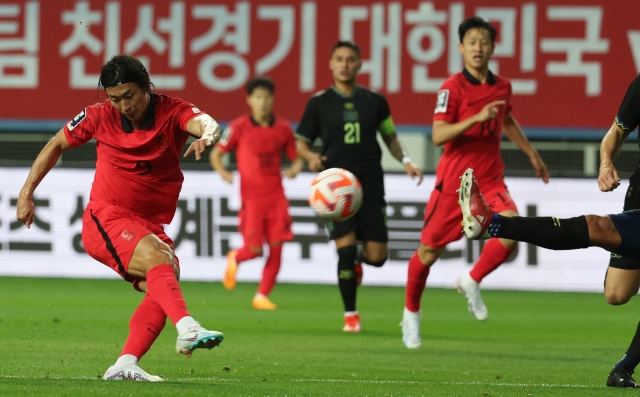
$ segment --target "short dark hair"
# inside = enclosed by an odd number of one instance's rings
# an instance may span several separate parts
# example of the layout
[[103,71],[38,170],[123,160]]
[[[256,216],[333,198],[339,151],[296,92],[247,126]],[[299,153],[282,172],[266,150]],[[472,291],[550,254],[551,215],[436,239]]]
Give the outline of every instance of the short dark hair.
[[332,55],[339,48],[344,47],[352,49],[356,54],[359,59],[360,57],[360,49],[358,45],[351,41],[338,41],[337,43],[333,45],[331,52]]
[[105,90],[107,88],[116,86],[121,84],[133,82],[147,92],[151,91],[151,87],[155,87],[151,81],[148,72],[142,63],[135,57],[128,55],[115,55],[101,68],[101,72],[98,87]]
[[486,29],[489,33],[491,40],[492,45],[494,44],[497,36],[497,32],[494,26],[488,22],[478,16],[474,16],[466,19],[460,24],[458,30],[460,43],[462,43],[463,39],[467,32],[471,29]]
[[269,90],[273,94],[275,90],[275,85],[271,78],[267,76],[258,76],[249,80],[246,85],[246,91],[250,96],[256,88],[260,87]]

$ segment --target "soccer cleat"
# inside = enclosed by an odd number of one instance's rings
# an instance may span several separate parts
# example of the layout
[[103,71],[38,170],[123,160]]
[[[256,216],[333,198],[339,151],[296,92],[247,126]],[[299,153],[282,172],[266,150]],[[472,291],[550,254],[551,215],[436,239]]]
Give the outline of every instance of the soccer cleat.
[[252,301],[252,305],[254,309],[261,310],[275,310],[277,307],[277,305],[273,303],[265,296],[261,297],[254,297]]
[[188,328],[186,332],[178,336],[176,344],[176,350],[178,354],[185,354],[188,359],[196,348],[204,348],[211,349],[219,345],[223,340],[224,336],[221,332],[215,331],[209,331],[204,328],[197,322]]
[[231,290],[235,288],[236,284],[236,275],[238,267],[236,260],[237,250],[230,250],[227,255],[227,265],[224,276],[222,282],[224,286],[227,290]]
[[356,277],[356,282],[357,286],[360,286],[362,282],[363,272],[362,262],[357,262],[354,268],[355,275]]
[[353,314],[355,315],[345,316],[344,318],[345,324],[343,328],[344,333],[345,332],[360,332],[361,330],[360,322],[360,318],[358,314]]
[[610,373],[606,382],[606,386],[612,387],[627,388],[640,388],[640,387],[633,378],[632,375],[635,372],[624,367],[621,367],[617,369],[614,368],[611,373]]
[[156,375],[151,375],[145,371],[135,364],[129,364],[118,367],[112,366],[108,368],[103,377],[104,380],[129,380],[136,381],[157,382],[161,382],[164,380]]
[[460,275],[456,281],[455,287],[458,291],[460,293],[464,294],[468,304],[468,310],[478,321],[485,321],[488,316],[488,311],[486,306],[484,303],[480,294],[479,283],[472,279],[468,272]]
[[463,232],[467,238],[471,239],[490,238],[487,230],[494,213],[487,204],[481,193],[472,169],[468,168],[461,178],[461,182],[460,187],[457,191],[459,195],[459,203],[461,207],[463,215]]
[[403,318],[399,325],[402,327],[403,342],[406,347],[410,349],[415,349],[421,347],[421,335],[420,330],[421,314],[421,310],[417,312],[411,312],[405,306],[403,314]]

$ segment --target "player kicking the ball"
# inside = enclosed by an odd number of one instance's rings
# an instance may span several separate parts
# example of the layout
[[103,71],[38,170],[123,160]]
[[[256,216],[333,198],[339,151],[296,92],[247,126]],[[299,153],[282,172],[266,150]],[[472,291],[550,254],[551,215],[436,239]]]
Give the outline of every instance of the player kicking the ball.
[[[418,348],[421,344],[420,326],[421,314],[421,299],[431,267],[438,259],[448,244],[461,238],[460,213],[454,192],[457,187],[459,175],[468,167],[475,167],[483,170],[482,177],[488,195],[496,204],[496,211],[506,216],[517,216],[517,209],[503,181],[504,166],[500,154],[500,144],[502,132],[529,157],[538,177],[546,183],[549,177],[546,167],[535,148],[530,144],[511,112],[511,82],[493,74],[489,69],[489,62],[493,52],[496,30],[492,25],[478,17],[471,17],[462,22],[459,27],[459,49],[464,59],[464,70],[447,78],[439,91],[433,119],[432,141],[437,145],[444,145],[444,152],[439,161],[436,173],[436,183],[426,206],[424,225],[421,237],[421,244],[409,261],[405,304],[402,323],[403,342],[407,348]],[[481,322],[487,319],[488,312],[480,294],[479,285],[481,280],[506,261],[518,244],[514,241],[502,238],[488,242],[471,271],[461,274],[456,281],[457,289],[465,295],[470,313]]]
[[[388,256],[387,242],[386,205],[384,194],[383,171],[381,165],[381,150],[376,137],[378,131],[393,156],[404,164],[406,173],[413,178],[418,176],[418,185],[422,180],[422,173],[411,160],[397,137],[387,101],[384,96],[356,84],[357,74],[361,66],[360,51],[358,46],[351,42],[340,41],[333,46],[329,66],[334,78],[334,86],[311,96],[297,130],[297,147],[299,155],[307,161],[312,171],[320,171],[326,168],[343,168],[353,173],[361,181],[363,192],[363,203],[356,215],[343,222],[328,223],[331,238],[335,240],[338,256],[338,282],[345,309],[344,325],[343,330],[347,332],[359,332],[361,328],[359,315],[356,309],[356,288],[358,284],[357,273],[361,273],[361,266],[355,264],[363,262],[376,267],[383,266]],[[317,138],[322,138],[322,150],[319,154],[309,148]],[[359,254],[356,245],[357,240],[362,241],[363,249]]]
[[160,377],[148,374],[138,366],[138,362],[149,349],[165,326],[167,316],[177,328],[176,351],[189,357],[196,348],[214,348],[224,339],[222,333],[205,329],[189,315],[179,283],[179,262],[174,253],[172,240],[165,234],[162,225],[170,223],[175,213],[178,198],[184,178],[179,165],[180,153],[190,134],[198,139],[185,152],[185,157],[193,152],[198,161],[207,148],[220,139],[220,128],[212,118],[192,104],[179,99],[153,93],[150,89],[153,85],[145,68],[138,59],[127,55],[116,55],[102,67],[99,84],[109,99],[87,107],[52,138],[38,155],[20,192],[17,207],[17,218],[29,228],[34,221],[35,211],[32,199],[35,189],[65,151],[81,145],[92,139],[96,139],[97,165],[89,202],[83,214],[82,240],[84,248],[90,256],[111,268],[145,295],[129,322],[129,335],[119,358],[104,374],[104,380],[163,381]]
[[284,171],[286,178],[294,178],[305,164],[297,156],[293,131],[287,121],[272,114],[274,83],[267,77],[256,77],[247,82],[247,101],[252,113],[233,120],[226,129],[221,140],[210,154],[210,163],[226,182],[233,183],[233,174],[222,164],[222,155],[235,149],[240,177],[240,188],[242,205],[239,215],[239,227],[244,239],[244,245],[237,250],[229,250],[223,284],[229,290],[235,288],[238,265],[242,262],[262,255],[264,241],[269,245],[269,255],[263,270],[262,278],[252,304],[255,309],[264,310],[274,310],[277,306],[269,300],[268,296],[274,285],[281,265],[282,243],[292,239],[291,218],[288,212],[289,203],[285,196],[281,181],[281,158],[283,151],[292,162],[292,166]]

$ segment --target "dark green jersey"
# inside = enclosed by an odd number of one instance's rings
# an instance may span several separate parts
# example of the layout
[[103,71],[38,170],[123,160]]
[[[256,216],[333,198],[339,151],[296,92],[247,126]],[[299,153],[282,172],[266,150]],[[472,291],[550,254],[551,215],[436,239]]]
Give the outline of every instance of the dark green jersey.
[[384,96],[358,85],[353,93],[349,98],[332,88],[322,91],[312,96],[308,102],[303,116],[297,129],[296,137],[312,144],[318,137],[322,139],[322,149],[321,154],[328,157],[324,164],[326,168],[343,168],[352,172],[363,183],[373,179],[381,179],[382,175],[381,160],[381,150],[376,137],[378,130],[383,134],[390,134],[394,132],[394,127],[391,119],[389,106]]

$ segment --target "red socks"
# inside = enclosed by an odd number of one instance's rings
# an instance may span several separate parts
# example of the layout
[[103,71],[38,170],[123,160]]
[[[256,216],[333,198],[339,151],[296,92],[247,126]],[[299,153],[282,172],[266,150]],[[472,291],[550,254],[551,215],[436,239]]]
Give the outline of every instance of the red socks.
[[272,289],[275,284],[277,275],[281,266],[282,246],[278,245],[279,246],[270,246],[270,251],[269,256],[263,269],[262,278],[258,289],[258,293],[266,296],[270,293]]
[[151,297],[162,309],[175,325],[182,318],[189,315],[178,281],[174,273],[173,266],[169,264],[164,264],[155,266],[147,272],[146,278],[148,286],[148,293]]
[[127,354],[133,355],[139,360],[149,349],[163,329],[166,323],[166,316],[163,310],[151,297],[148,293],[147,293],[131,318],[129,326],[130,332],[121,354],[121,356]]
[[250,251],[248,247],[243,245],[242,247],[237,250],[236,258],[235,259],[238,264],[241,262],[255,258],[259,255],[251,251]]
[[427,278],[429,273],[430,267],[424,265],[420,260],[416,251],[410,259],[408,269],[408,277],[406,287],[406,302],[405,304],[407,309],[412,312],[418,312],[420,309],[420,303],[422,294],[425,288]]
[[485,277],[506,261],[511,254],[516,249],[510,249],[506,247],[496,238],[487,241],[484,246],[481,254],[477,262],[474,266],[470,273],[471,278],[478,283]]

